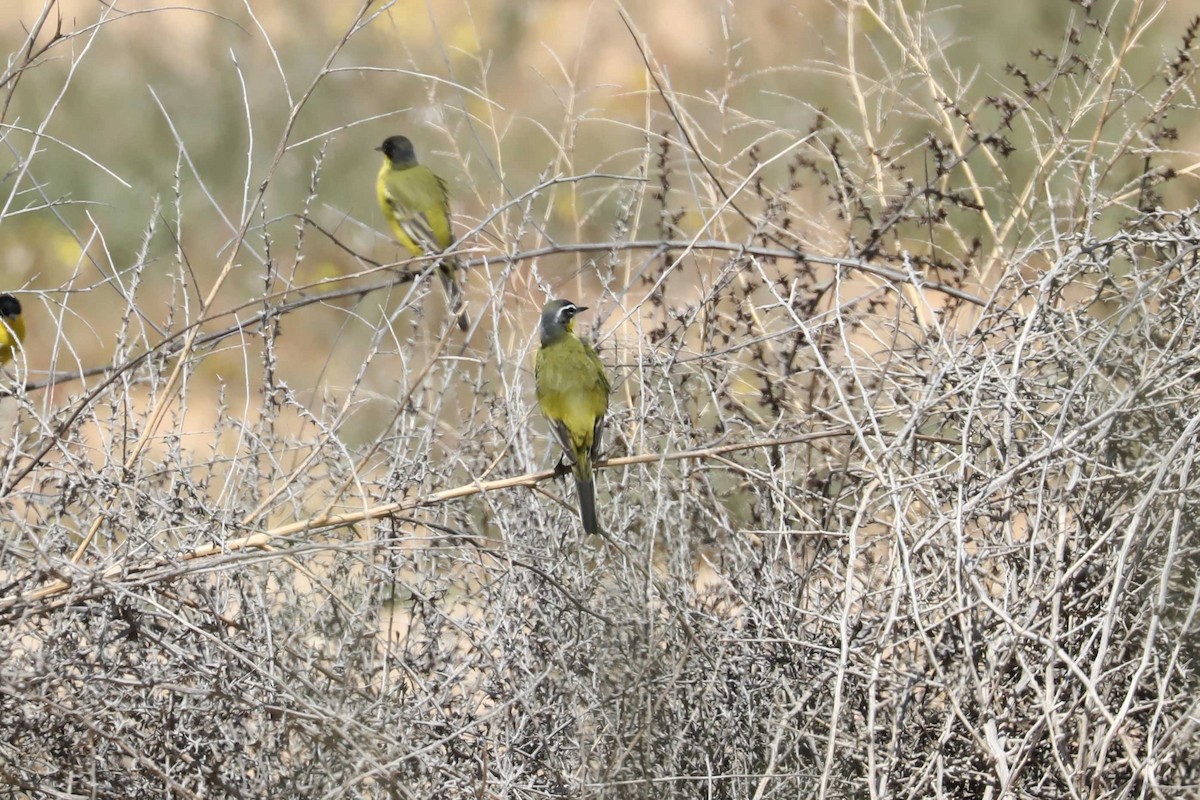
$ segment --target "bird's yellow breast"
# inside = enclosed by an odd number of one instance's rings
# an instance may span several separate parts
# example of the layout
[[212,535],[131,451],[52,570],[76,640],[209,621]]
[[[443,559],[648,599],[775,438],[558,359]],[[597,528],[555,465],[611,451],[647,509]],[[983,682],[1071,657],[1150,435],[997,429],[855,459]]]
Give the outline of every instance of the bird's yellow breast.
[[567,429],[576,448],[585,451],[591,447],[596,420],[604,416],[608,408],[609,391],[608,382],[601,362],[592,349],[574,335],[570,334],[538,350],[536,369],[537,400],[543,413],[550,420],[562,423]]
[[25,324],[21,315],[0,320],[0,364],[6,363],[12,359],[15,351],[19,346],[25,335]]

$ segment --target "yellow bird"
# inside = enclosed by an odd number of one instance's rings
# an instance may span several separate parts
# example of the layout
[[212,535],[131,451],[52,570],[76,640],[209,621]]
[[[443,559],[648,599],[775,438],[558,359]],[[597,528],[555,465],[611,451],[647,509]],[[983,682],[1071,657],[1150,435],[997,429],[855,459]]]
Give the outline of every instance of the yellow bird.
[[[443,253],[453,242],[448,193],[445,181],[427,167],[419,164],[411,141],[406,136],[391,136],[375,149],[383,153],[383,161],[376,180],[378,201],[396,239],[414,257]],[[465,332],[470,325],[466,315],[461,311],[462,290],[455,276],[458,265],[457,259],[450,257],[439,262],[437,267],[452,313],[456,313],[459,327]]]
[[25,335],[25,324],[21,315],[22,311],[20,302],[11,295],[5,294],[0,296],[0,366],[12,359],[16,350],[21,347],[21,343]]
[[540,330],[541,343],[536,357],[535,374],[537,401],[553,432],[569,458],[576,485],[583,528],[589,534],[601,533],[596,511],[592,464],[598,458],[611,387],[603,364],[594,349],[574,333],[574,316],[587,309],[565,300],[552,300],[545,305],[541,313]]

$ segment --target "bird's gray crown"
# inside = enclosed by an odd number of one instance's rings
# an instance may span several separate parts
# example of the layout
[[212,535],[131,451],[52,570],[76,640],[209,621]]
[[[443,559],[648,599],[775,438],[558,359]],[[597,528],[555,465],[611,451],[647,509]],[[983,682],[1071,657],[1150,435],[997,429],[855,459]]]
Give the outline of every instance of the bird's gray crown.
[[577,313],[588,309],[584,307],[580,307],[567,300],[551,300],[544,306],[541,316],[540,332],[542,342],[547,343],[555,341],[568,331],[572,320]]
[[398,165],[416,165],[415,151],[412,143],[406,136],[400,135],[389,137],[376,149],[384,154],[389,160]]

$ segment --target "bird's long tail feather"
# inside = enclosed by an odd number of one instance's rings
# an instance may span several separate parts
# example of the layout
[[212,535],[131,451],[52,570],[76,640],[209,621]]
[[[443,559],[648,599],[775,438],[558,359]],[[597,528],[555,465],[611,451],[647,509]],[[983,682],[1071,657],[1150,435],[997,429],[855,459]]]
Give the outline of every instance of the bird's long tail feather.
[[591,478],[584,480],[576,477],[576,485],[581,518],[584,530],[588,534],[600,534],[600,528],[596,512],[594,483]]
[[461,330],[465,332],[469,330],[469,320],[465,312],[461,310],[463,294],[461,286],[457,280],[456,274],[458,266],[457,259],[450,258],[442,261],[438,267],[438,274],[446,294],[450,311],[457,315],[457,323]]

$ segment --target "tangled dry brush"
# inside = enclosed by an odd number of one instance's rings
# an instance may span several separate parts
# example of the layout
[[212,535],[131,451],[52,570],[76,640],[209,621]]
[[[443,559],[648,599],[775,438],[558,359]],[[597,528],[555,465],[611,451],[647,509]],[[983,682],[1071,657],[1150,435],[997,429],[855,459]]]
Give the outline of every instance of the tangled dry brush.
[[[1181,178],[1168,164],[1168,113],[1196,115],[1191,62],[1165,60],[1151,112],[1109,116],[1137,135],[1106,134],[1092,151],[1019,139],[1055,113],[1063,88],[1135,84],[1122,65],[1043,58],[1037,75],[1013,68],[1013,91],[973,109],[947,91],[923,139],[868,143],[827,116],[719,159],[663,80],[630,179],[605,184],[618,205],[607,237],[588,245],[540,240],[532,202],[498,203],[490,220],[512,236],[464,242],[474,331],[464,340],[412,264],[362,268],[355,281],[288,286],[283,241],[291,229],[296,254],[324,236],[315,187],[296,216],[272,228],[248,213],[240,235],[261,257],[258,295],[238,307],[203,304],[214,274],[196,287],[188,258],[177,258],[178,312],[151,338],[133,269],[111,366],[56,396],[36,374],[2,400],[17,416],[5,435],[0,583],[0,787],[11,797],[728,797],[1180,797],[1200,786],[1200,463],[1200,229],[1194,208],[1164,212],[1164,193]],[[531,409],[531,329],[537,294],[518,285],[574,294],[593,309],[581,318],[615,377],[606,466],[596,476],[607,539],[583,540],[568,483],[549,476],[556,453]],[[290,335],[320,314],[364,331],[348,379],[302,393],[280,373]],[[233,353],[238,379],[205,382],[205,365]],[[1081,27],[1083,42],[1121,40],[1101,22]],[[554,258],[580,267],[583,278],[554,283]]]

